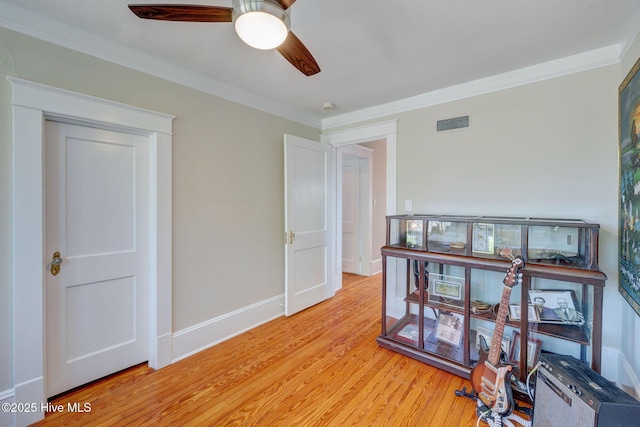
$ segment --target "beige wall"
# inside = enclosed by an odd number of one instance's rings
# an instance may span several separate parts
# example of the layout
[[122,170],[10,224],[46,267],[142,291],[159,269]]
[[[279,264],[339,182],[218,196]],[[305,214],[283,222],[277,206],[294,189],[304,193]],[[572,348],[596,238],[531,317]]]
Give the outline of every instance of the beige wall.
[[173,330],[176,331],[284,293],[284,250],[283,133],[289,133],[319,141],[319,130],[302,125],[82,54],[62,48],[0,28],[0,236],[0,392],[12,389],[12,328],[10,258],[11,99],[8,75],[174,115],[173,162]]

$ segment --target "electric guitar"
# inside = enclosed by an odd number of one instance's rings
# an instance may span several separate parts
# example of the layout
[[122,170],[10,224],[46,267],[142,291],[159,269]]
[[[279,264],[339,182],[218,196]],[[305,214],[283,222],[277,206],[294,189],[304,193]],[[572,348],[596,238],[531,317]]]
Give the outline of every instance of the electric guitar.
[[512,264],[503,280],[504,286],[490,348],[488,349],[484,339],[480,339],[480,355],[478,364],[471,373],[471,380],[473,388],[479,399],[492,411],[502,415],[509,415],[513,410],[514,404],[510,381],[513,367],[502,362],[500,357],[502,352],[501,344],[509,306],[509,301],[512,288],[515,284],[520,283],[522,275],[518,272],[524,265],[523,258],[519,256],[512,259]]

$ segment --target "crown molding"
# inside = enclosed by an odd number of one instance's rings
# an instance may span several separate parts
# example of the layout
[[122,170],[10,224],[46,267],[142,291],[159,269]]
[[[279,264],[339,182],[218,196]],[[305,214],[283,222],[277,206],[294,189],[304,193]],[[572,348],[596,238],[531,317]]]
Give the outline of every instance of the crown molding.
[[323,119],[322,124],[322,129],[330,129],[342,126],[352,125],[366,120],[377,119],[404,112],[489,93],[588,70],[615,64],[620,62],[621,45],[617,44],[606,47],[516,70],[469,82],[433,91],[412,97]]
[[191,71],[187,69],[91,34],[4,2],[0,0],[0,26],[26,35],[101,59],[198,90],[243,105],[319,129],[321,124],[320,118],[286,106]]

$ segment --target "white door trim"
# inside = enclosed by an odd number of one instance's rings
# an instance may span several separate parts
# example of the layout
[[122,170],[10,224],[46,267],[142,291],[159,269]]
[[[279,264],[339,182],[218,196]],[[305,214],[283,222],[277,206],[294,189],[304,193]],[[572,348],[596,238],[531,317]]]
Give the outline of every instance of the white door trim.
[[[396,213],[397,151],[397,120],[390,120],[384,122],[376,123],[332,132],[328,132],[321,135],[321,141],[329,144],[335,147],[379,140],[386,140],[387,147],[386,152],[386,215],[392,215]],[[336,258],[334,261],[336,275],[334,281],[337,290],[342,287],[342,276],[341,259]],[[342,200],[338,197],[335,204],[336,210],[336,224],[341,224],[342,218]],[[341,236],[337,234],[339,227],[336,227],[336,234],[334,238],[334,257],[338,251],[341,244]],[[336,187],[334,191],[335,196],[342,193],[336,188],[342,185],[342,182],[335,178]],[[336,173],[339,173],[339,168],[336,166]]]
[[[45,118],[103,128],[130,132],[145,136],[149,139],[151,149],[150,216],[150,323],[149,365],[157,370],[171,363],[172,293],[172,176],[171,153],[173,116],[151,111],[7,76],[12,86],[13,136],[12,252],[13,256],[12,264],[14,353],[13,359],[15,402],[29,404],[46,402],[45,393],[44,297],[45,269],[48,259],[45,253],[44,200],[44,127]],[[18,414],[17,425],[28,425],[44,417],[43,412]]]

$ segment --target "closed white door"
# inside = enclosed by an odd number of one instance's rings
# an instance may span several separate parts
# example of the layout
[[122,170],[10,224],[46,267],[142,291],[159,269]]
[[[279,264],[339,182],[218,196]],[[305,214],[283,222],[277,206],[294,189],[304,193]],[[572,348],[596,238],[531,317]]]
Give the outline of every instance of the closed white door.
[[331,146],[291,135],[285,135],[285,225],[286,239],[285,264],[285,314],[289,316],[333,296],[334,292],[333,276],[331,268],[333,241],[331,237],[335,229],[333,208],[335,195]]
[[51,396],[147,360],[148,354],[149,252],[148,208],[149,204],[149,145],[146,138],[130,134],[47,121],[45,142],[46,196],[46,255],[50,264],[56,252],[62,262],[55,276],[49,263],[46,274],[46,376],[47,396]]
[[361,175],[360,168],[360,158],[346,154],[343,156],[342,171],[342,271],[347,273],[362,274],[361,263],[362,244],[361,233],[361,211],[360,207],[361,203],[360,191],[361,187],[360,180]]

